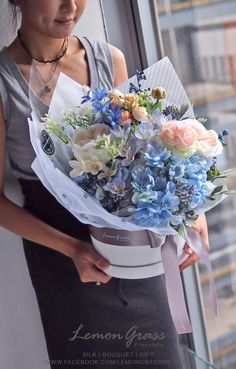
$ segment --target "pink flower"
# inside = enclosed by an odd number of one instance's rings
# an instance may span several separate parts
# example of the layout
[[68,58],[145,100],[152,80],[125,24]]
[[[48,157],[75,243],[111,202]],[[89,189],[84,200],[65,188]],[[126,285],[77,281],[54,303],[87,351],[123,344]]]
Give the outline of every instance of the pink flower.
[[163,125],[160,134],[160,138],[163,143],[168,146],[178,151],[185,152],[186,150],[191,152],[196,150],[197,141],[199,133],[191,123],[189,123],[193,121],[188,119],[183,121],[166,121]]
[[203,125],[203,124],[194,119],[184,119],[186,120],[178,121],[175,120],[171,121],[166,121],[163,125],[160,134],[160,138],[163,143],[170,148],[174,149],[180,154],[184,156],[188,156],[197,153],[204,155],[208,157],[212,157],[220,154],[223,148],[221,143],[216,132],[212,130],[207,130]]
[[121,117],[122,121],[120,125],[123,126],[128,123],[129,124],[131,123],[132,119],[132,115],[131,113],[127,111],[123,111],[121,114]]

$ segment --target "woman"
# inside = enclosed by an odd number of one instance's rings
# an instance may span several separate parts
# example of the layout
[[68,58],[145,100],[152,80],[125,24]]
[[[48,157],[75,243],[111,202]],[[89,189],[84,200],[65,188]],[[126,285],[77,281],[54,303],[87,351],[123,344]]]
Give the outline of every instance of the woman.
[[[12,6],[18,6],[22,16],[22,23],[17,37],[9,47],[2,50],[0,56],[0,225],[23,237],[24,250],[33,286],[35,290],[41,315],[51,367],[55,368],[86,367],[100,369],[104,364],[106,368],[170,368],[181,369],[182,367],[175,330],[170,315],[162,276],[137,280],[122,280],[108,276],[105,270],[110,264],[95,251],[91,243],[87,226],[77,221],[66,209],[62,208],[41,184],[30,166],[35,156],[30,142],[27,119],[31,111],[29,103],[29,80],[33,69],[32,88],[38,96],[38,102],[45,113],[49,104],[59,73],[62,72],[81,84],[88,84],[91,88],[100,87],[110,88],[127,80],[127,71],[124,57],[120,50],[109,44],[69,36],[75,24],[80,18],[86,6],[86,0],[15,0]],[[23,209],[6,198],[3,191],[5,154],[7,146],[13,171],[20,182],[25,198],[25,204]],[[181,266],[181,270],[194,263],[198,257],[186,244],[185,251],[190,256]],[[198,232],[207,240],[207,231],[205,219],[202,215],[198,222]]]

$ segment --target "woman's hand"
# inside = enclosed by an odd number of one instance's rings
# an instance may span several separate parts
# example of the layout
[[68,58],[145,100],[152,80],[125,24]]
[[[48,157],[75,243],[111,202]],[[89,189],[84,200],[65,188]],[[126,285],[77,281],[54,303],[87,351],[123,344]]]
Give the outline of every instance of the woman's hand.
[[[209,250],[208,229],[205,214],[200,214],[193,228],[197,231],[204,241],[204,246],[206,251],[210,251]],[[185,244],[183,251],[188,255],[189,255],[187,259],[183,262],[180,265],[180,270],[183,270],[188,267],[192,265],[199,260],[199,256],[192,250],[188,244]]]
[[80,280],[83,282],[96,282],[107,283],[112,277],[108,275],[103,271],[109,267],[109,262],[100,255],[96,251],[91,243],[80,241],[79,245],[77,245],[75,253],[72,258],[75,264],[80,276]]

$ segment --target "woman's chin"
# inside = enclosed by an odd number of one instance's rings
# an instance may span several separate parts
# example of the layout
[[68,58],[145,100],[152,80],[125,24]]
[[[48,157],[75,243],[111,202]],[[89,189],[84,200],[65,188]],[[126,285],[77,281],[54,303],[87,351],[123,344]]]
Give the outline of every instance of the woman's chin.
[[71,33],[76,23],[74,21],[66,22],[62,22],[54,21],[54,25],[53,29],[54,37],[59,38],[63,38],[68,37]]

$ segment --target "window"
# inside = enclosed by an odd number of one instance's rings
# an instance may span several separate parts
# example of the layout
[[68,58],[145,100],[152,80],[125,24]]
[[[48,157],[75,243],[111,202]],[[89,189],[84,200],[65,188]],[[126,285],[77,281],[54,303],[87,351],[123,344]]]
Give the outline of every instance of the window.
[[[227,149],[219,164],[224,170],[232,169],[231,178],[229,186],[236,189],[236,176],[235,172],[236,156],[236,8],[235,0],[157,0],[159,19],[165,54],[170,58],[194,106],[196,117],[208,117],[208,126],[219,132],[226,128],[230,133]],[[236,220],[236,195],[230,195],[225,201],[216,207],[207,214],[210,236],[210,242],[211,246],[210,255],[218,297],[219,309],[219,315],[216,319],[208,303],[208,276],[203,266],[199,265],[200,284],[202,289],[208,337],[214,366],[218,369],[235,369],[236,365],[236,236],[235,228]]]

